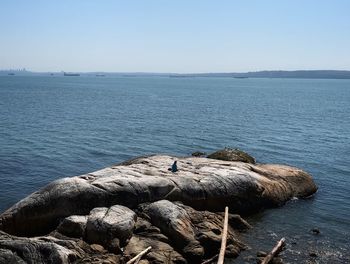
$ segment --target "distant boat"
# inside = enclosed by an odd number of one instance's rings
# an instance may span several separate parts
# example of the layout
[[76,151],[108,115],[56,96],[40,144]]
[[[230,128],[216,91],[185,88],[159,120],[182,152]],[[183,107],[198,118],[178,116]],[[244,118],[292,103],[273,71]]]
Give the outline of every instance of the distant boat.
[[243,76],[234,76],[234,78],[243,79],[247,78],[249,77]]
[[76,73],[68,73],[64,72],[64,76],[80,76],[80,74]]
[[8,75],[13,76],[16,74],[14,73],[8,73]]
[[169,75],[169,78],[193,78],[197,76],[191,75]]
[[105,77],[105,75],[103,74],[96,74],[96,77]]

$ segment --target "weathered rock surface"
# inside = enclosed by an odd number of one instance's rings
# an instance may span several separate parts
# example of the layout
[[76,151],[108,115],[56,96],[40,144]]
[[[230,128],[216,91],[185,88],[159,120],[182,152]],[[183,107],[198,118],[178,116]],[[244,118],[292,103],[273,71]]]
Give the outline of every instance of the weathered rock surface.
[[[55,181],[24,199],[0,215],[0,229],[6,232],[0,232],[0,263],[124,263],[149,246],[152,246],[152,251],[145,256],[142,263],[199,263],[217,254],[220,246],[224,207],[229,205],[230,213],[249,213],[268,207],[281,205],[293,197],[308,197],[318,190],[310,175],[299,169],[280,165],[253,164],[248,162],[227,161],[196,157],[180,158],[168,156],[151,156],[139,158],[84,175]],[[247,247],[239,240],[239,232],[251,226],[237,214],[230,214],[226,257],[234,257]],[[174,160],[178,161],[178,173],[169,172],[168,168]],[[27,238],[16,236],[44,236]]]
[[187,263],[186,259],[180,254],[171,246],[167,243],[160,241],[148,234],[147,236],[134,235],[126,247],[124,251],[124,255],[129,259],[135,256],[142,251],[150,246],[152,247],[151,252],[144,258],[148,263],[159,264],[166,263],[173,264],[183,264]]
[[112,241],[123,246],[126,244],[127,240],[131,238],[135,225],[137,217],[133,211],[126,207],[118,205],[116,205],[109,208],[104,207],[94,208],[90,213],[88,217],[86,226],[85,235],[87,242],[92,243],[100,244],[106,247],[110,245]]
[[67,217],[60,223],[60,224],[57,229],[57,231],[69,237],[80,238],[84,237],[85,233],[85,230],[87,222],[88,217],[86,216],[82,216],[75,215]]
[[145,209],[145,213],[150,216],[152,224],[160,228],[161,232],[168,236],[176,247],[185,255],[185,257],[191,261],[198,261],[204,257],[204,248],[200,243],[195,237],[195,231],[192,225],[190,218],[185,209],[169,201],[165,200],[162,200],[151,204]]
[[224,148],[226,149],[219,150],[213,153],[208,155],[207,158],[215,159],[219,160],[230,161],[237,161],[249,163],[254,164],[256,163],[254,157],[251,156],[242,150],[229,148]]
[[95,244],[90,245],[81,240],[62,236],[55,232],[46,236],[30,238],[16,237],[0,231],[0,263],[12,264],[16,263],[31,264],[45,264],[49,263],[53,264],[80,263],[95,263],[116,264],[120,263],[121,255],[112,254],[99,245]]
[[[166,200],[162,200],[153,203],[140,205],[136,211],[144,217],[138,217],[136,223],[134,214],[130,209],[119,206],[114,206],[110,208],[94,208],[88,216],[76,216],[65,218],[56,230],[47,236],[30,238],[19,238],[0,231],[0,259],[11,261],[10,263],[114,263],[124,263],[151,245],[152,251],[144,258],[144,263],[199,263],[217,253],[220,246],[222,229],[223,215],[205,211],[197,211],[190,207],[178,202],[174,203]],[[250,227],[241,217],[234,215],[230,215],[230,219],[234,219],[229,225],[226,257],[236,257],[246,246],[238,240],[238,234],[234,230],[237,225],[239,230]],[[72,238],[61,234],[62,230],[67,231],[66,226],[70,231],[72,226],[78,225],[79,230],[85,224],[86,229],[83,233],[88,234],[88,220],[84,223],[86,218],[91,218],[95,226],[93,241],[86,234],[83,239],[91,244],[91,246],[80,239]],[[117,232],[113,229],[117,219],[121,223],[117,230],[134,230],[131,239],[125,242],[124,252],[111,250],[115,236],[121,238],[120,231]],[[124,213],[115,217],[114,213],[119,211]],[[70,233],[75,236],[74,232]]]
[[[180,254],[171,246],[171,242],[168,237],[161,233],[160,229],[152,225],[149,221],[142,217],[138,217],[134,234],[124,251],[124,255],[126,259],[130,259],[135,256],[143,250],[151,245],[152,249],[151,252],[145,257],[145,261],[156,264],[167,263],[171,264],[173,263],[180,264],[187,263],[186,259]],[[144,216],[149,217],[142,213],[141,213]]]
[[[208,211],[197,211],[190,207],[177,202],[175,203],[166,200],[162,200],[153,203],[145,207],[144,213],[149,216],[152,224],[160,228],[161,232],[171,239],[172,243],[176,249],[183,253],[186,258],[192,262],[198,261],[206,257],[207,258],[216,254],[220,248],[221,240],[221,235],[223,219],[222,215],[213,213]],[[234,245],[237,256],[240,251],[245,249],[245,245],[235,238],[237,235],[231,227],[231,224],[228,233],[228,244]],[[240,227],[246,223],[243,219]]]
[[[67,263],[72,262],[81,257],[85,254],[83,249],[80,244],[70,240],[61,240],[48,236],[46,237],[30,238],[15,237],[0,231],[0,263]],[[88,248],[88,245],[84,246]]]
[[[245,213],[265,207],[281,205],[292,197],[305,197],[314,193],[317,189],[310,175],[297,168],[279,165],[256,165],[240,162],[221,161],[212,159],[192,157],[186,158],[178,158],[167,156],[150,156],[152,157],[135,159],[127,165],[118,165],[81,176],[62,179],[55,181],[24,199],[9,209],[0,216],[0,229],[14,235],[31,235],[44,234],[56,228],[59,223],[60,219],[73,215],[86,215],[95,207],[109,207],[116,204],[123,205],[134,209],[138,204],[165,199],[172,201],[180,201],[197,209],[205,209],[213,211],[222,211],[227,204],[230,208],[230,212]],[[172,173],[167,170],[174,160],[178,160],[178,173]]]
[[119,252],[120,246],[124,246],[131,237],[136,223],[137,216],[133,211],[126,207],[118,205],[116,205],[109,208],[103,207],[93,208],[88,216],[75,215],[65,218],[57,228],[57,232],[66,236],[74,238],[81,238],[91,244],[100,244],[114,252]]

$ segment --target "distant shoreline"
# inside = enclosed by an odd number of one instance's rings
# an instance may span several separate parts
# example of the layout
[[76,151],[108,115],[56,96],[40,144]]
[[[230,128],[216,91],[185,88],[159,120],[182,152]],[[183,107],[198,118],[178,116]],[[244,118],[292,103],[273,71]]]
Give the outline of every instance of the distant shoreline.
[[[209,77],[213,78],[220,77],[241,79],[252,78],[277,78],[300,79],[350,79],[350,71],[340,70],[298,70],[294,71],[267,71],[245,72],[239,73],[235,72],[227,73],[159,73],[137,72],[74,72],[78,76],[88,76],[119,77],[159,77],[182,78]],[[0,70],[0,76],[64,76],[64,72],[35,72],[23,70]]]

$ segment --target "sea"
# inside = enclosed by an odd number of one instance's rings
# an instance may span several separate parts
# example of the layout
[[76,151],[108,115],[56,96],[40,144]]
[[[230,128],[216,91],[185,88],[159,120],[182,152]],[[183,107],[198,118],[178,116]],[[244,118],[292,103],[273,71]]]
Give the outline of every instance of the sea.
[[[309,199],[293,199],[282,207],[271,209],[246,217],[254,228],[238,236],[250,247],[233,263],[256,263],[256,251],[270,251],[280,238],[286,237],[287,245],[281,256],[286,263],[350,263],[350,80],[316,79],[211,78],[199,77],[179,78],[148,76],[139,77],[125,76],[113,77],[79,76],[1,76],[0,81],[0,212],[5,210],[26,196],[56,179],[90,172],[141,155],[161,153],[182,156],[187,156],[196,151],[209,153],[225,147],[239,148],[254,156],[259,163],[270,163],[287,164],[301,168],[311,174],[319,188],[317,193]],[[317,229],[321,232],[317,236],[311,229]]]

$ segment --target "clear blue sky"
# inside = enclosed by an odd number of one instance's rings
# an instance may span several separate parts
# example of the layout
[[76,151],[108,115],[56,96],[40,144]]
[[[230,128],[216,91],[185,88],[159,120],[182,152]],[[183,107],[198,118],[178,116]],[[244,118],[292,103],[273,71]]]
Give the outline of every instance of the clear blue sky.
[[133,72],[137,71],[150,72],[220,72],[270,70],[319,69],[350,69],[350,0],[344,0],[220,0],[216,1],[198,0],[126,0],[122,1],[102,0],[62,0],[58,1],[42,0],[2,0],[0,4],[0,69],[17,68],[23,67],[36,71],[112,71]]

